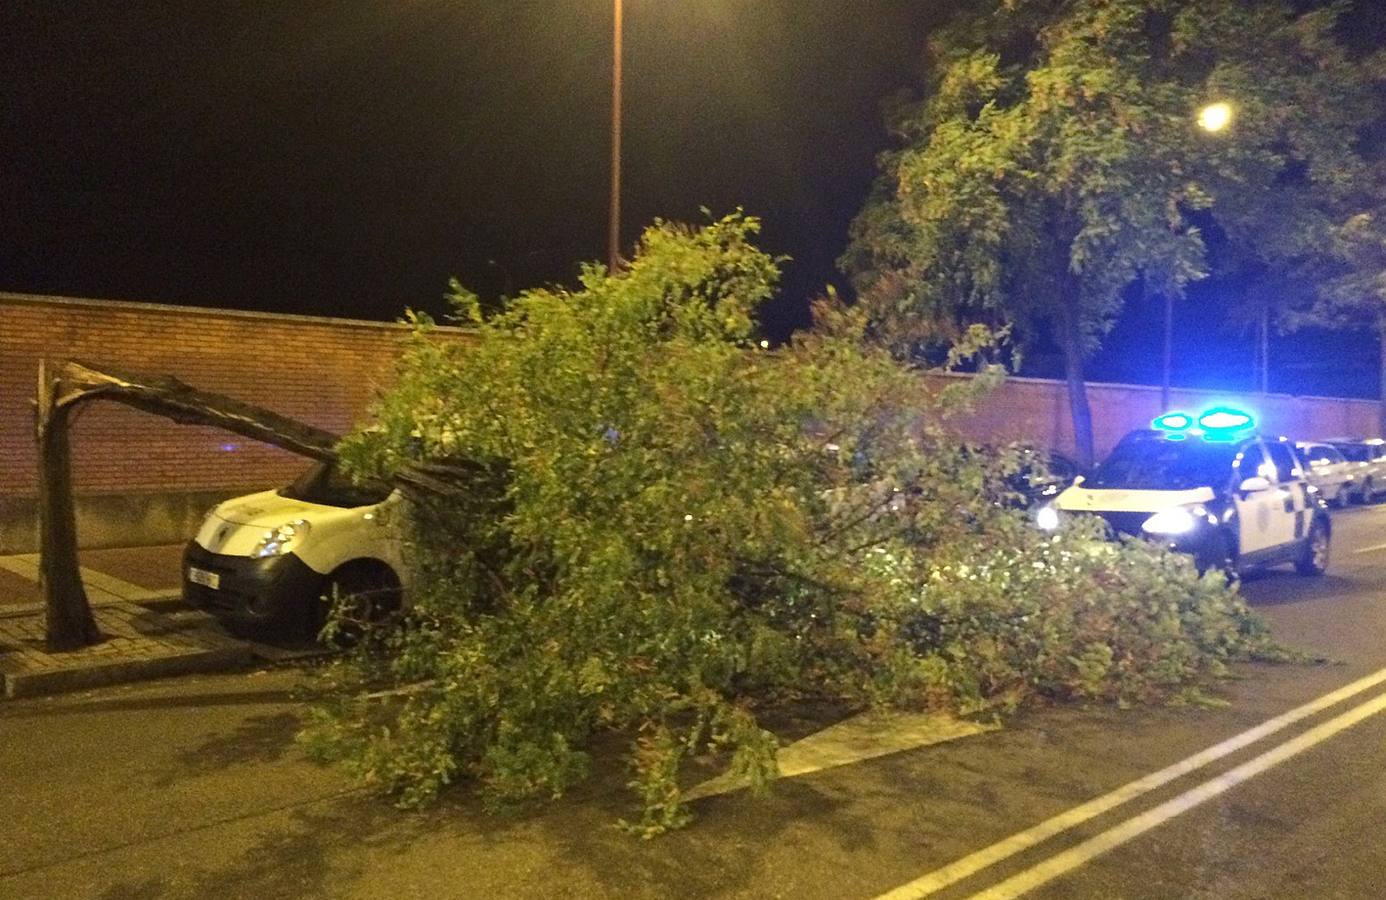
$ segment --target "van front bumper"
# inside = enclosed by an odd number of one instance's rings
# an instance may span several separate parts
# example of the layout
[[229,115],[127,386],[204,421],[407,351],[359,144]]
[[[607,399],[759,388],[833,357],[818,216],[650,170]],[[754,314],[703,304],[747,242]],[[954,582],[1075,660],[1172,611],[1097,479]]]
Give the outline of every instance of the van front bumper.
[[[291,552],[279,556],[260,558],[214,554],[191,540],[185,548],[182,566],[182,595],[186,603],[213,615],[236,631],[263,633],[301,633],[309,625],[311,605],[317,601],[323,577]],[[213,575],[217,587],[192,582],[189,571],[194,568]]]

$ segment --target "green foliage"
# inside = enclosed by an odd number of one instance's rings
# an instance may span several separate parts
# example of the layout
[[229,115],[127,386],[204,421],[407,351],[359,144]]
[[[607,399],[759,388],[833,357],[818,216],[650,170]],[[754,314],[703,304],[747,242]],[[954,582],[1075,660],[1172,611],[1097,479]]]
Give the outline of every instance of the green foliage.
[[[980,452],[959,445],[945,425],[993,382],[997,371],[935,391],[866,336],[869,316],[830,297],[815,305],[816,328],[772,353],[754,343],[754,310],[773,291],[777,265],[750,243],[758,222],[737,214],[696,229],[660,223],[646,232],[633,261],[620,274],[588,266],[577,290],[529,290],[489,318],[455,285],[457,313],[477,328],[474,342],[438,341],[422,317],[374,425],[351,436],[342,457],[360,475],[391,479],[408,466],[445,467],[464,478],[459,494],[417,496],[409,506],[412,606],[404,621],[329,667],[305,744],[414,806],[459,779],[476,785],[495,805],[558,797],[586,773],[588,738],[602,730],[631,736],[632,783],[642,813],[626,827],[646,837],[688,821],[679,778],[689,756],[716,753],[738,775],[761,787],[774,778],[776,741],[757,721],[758,708],[789,698],[829,698],[855,705],[1001,712],[1035,697],[1151,701],[1200,685],[1263,642],[1247,610],[1219,581],[1198,578],[1188,563],[1143,544],[1113,545],[1081,532],[1045,536],[1000,503],[1020,458],[1014,451]],[[960,357],[990,345],[985,331],[971,329],[955,352]]]

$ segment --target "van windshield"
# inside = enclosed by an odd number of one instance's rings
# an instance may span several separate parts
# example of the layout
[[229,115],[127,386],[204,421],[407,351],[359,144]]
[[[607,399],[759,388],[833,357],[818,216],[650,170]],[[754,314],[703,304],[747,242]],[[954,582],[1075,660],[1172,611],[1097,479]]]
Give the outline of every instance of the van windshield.
[[1228,444],[1198,440],[1172,441],[1161,438],[1122,442],[1096,470],[1086,486],[1112,489],[1181,490],[1199,487],[1221,488],[1229,481],[1236,448]]
[[314,464],[289,485],[279,490],[278,495],[291,499],[322,505],[348,508],[372,505],[382,502],[391,492],[390,488],[377,482],[357,484],[331,464],[322,461]]

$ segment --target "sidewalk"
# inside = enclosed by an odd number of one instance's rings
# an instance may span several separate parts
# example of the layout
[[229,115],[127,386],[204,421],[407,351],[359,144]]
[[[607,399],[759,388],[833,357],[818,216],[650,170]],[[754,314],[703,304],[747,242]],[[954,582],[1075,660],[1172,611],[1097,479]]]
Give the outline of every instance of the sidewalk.
[[315,656],[324,651],[316,645],[280,646],[235,639],[225,633],[212,617],[184,606],[180,594],[182,544],[80,551],[81,575],[98,628],[106,639],[96,645],[72,652],[48,653],[44,643],[45,617],[39,585],[39,558],[37,554],[0,556],[0,697],[32,696],[172,675],[235,669],[249,664],[254,658],[275,662]]
[[[89,599],[94,606],[117,602],[147,603],[178,596],[180,588],[182,543],[159,546],[80,551],[79,559]],[[0,609],[42,603],[38,580],[38,554],[0,556]]]
[[230,637],[208,616],[196,611],[165,613],[124,601],[93,602],[93,614],[104,641],[75,651],[52,653],[45,648],[45,617],[41,607],[19,607],[0,610],[0,693],[9,698],[50,694],[117,683],[198,672],[224,671],[249,665],[254,655],[251,644]]

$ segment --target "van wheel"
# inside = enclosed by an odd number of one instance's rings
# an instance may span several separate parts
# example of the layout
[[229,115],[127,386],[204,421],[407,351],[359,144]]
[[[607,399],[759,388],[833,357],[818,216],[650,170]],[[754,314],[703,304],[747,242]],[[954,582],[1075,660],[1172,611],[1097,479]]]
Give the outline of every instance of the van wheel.
[[1358,496],[1359,503],[1366,505],[1374,502],[1376,498],[1376,490],[1372,478],[1367,478],[1363,483]]
[[1331,547],[1329,529],[1322,519],[1316,519],[1311,526],[1310,532],[1295,562],[1296,571],[1301,575],[1316,576],[1324,574],[1329,564]]
[[323,579],[321,592],[310,608],[309,637],[319,639],[335,603],[340,604],[341,615],[338,642],[351,643],[367,625],[381,622],[400,609],[402,595],[399,579],[388,565],[373,561],[358,561],[344,564]]

